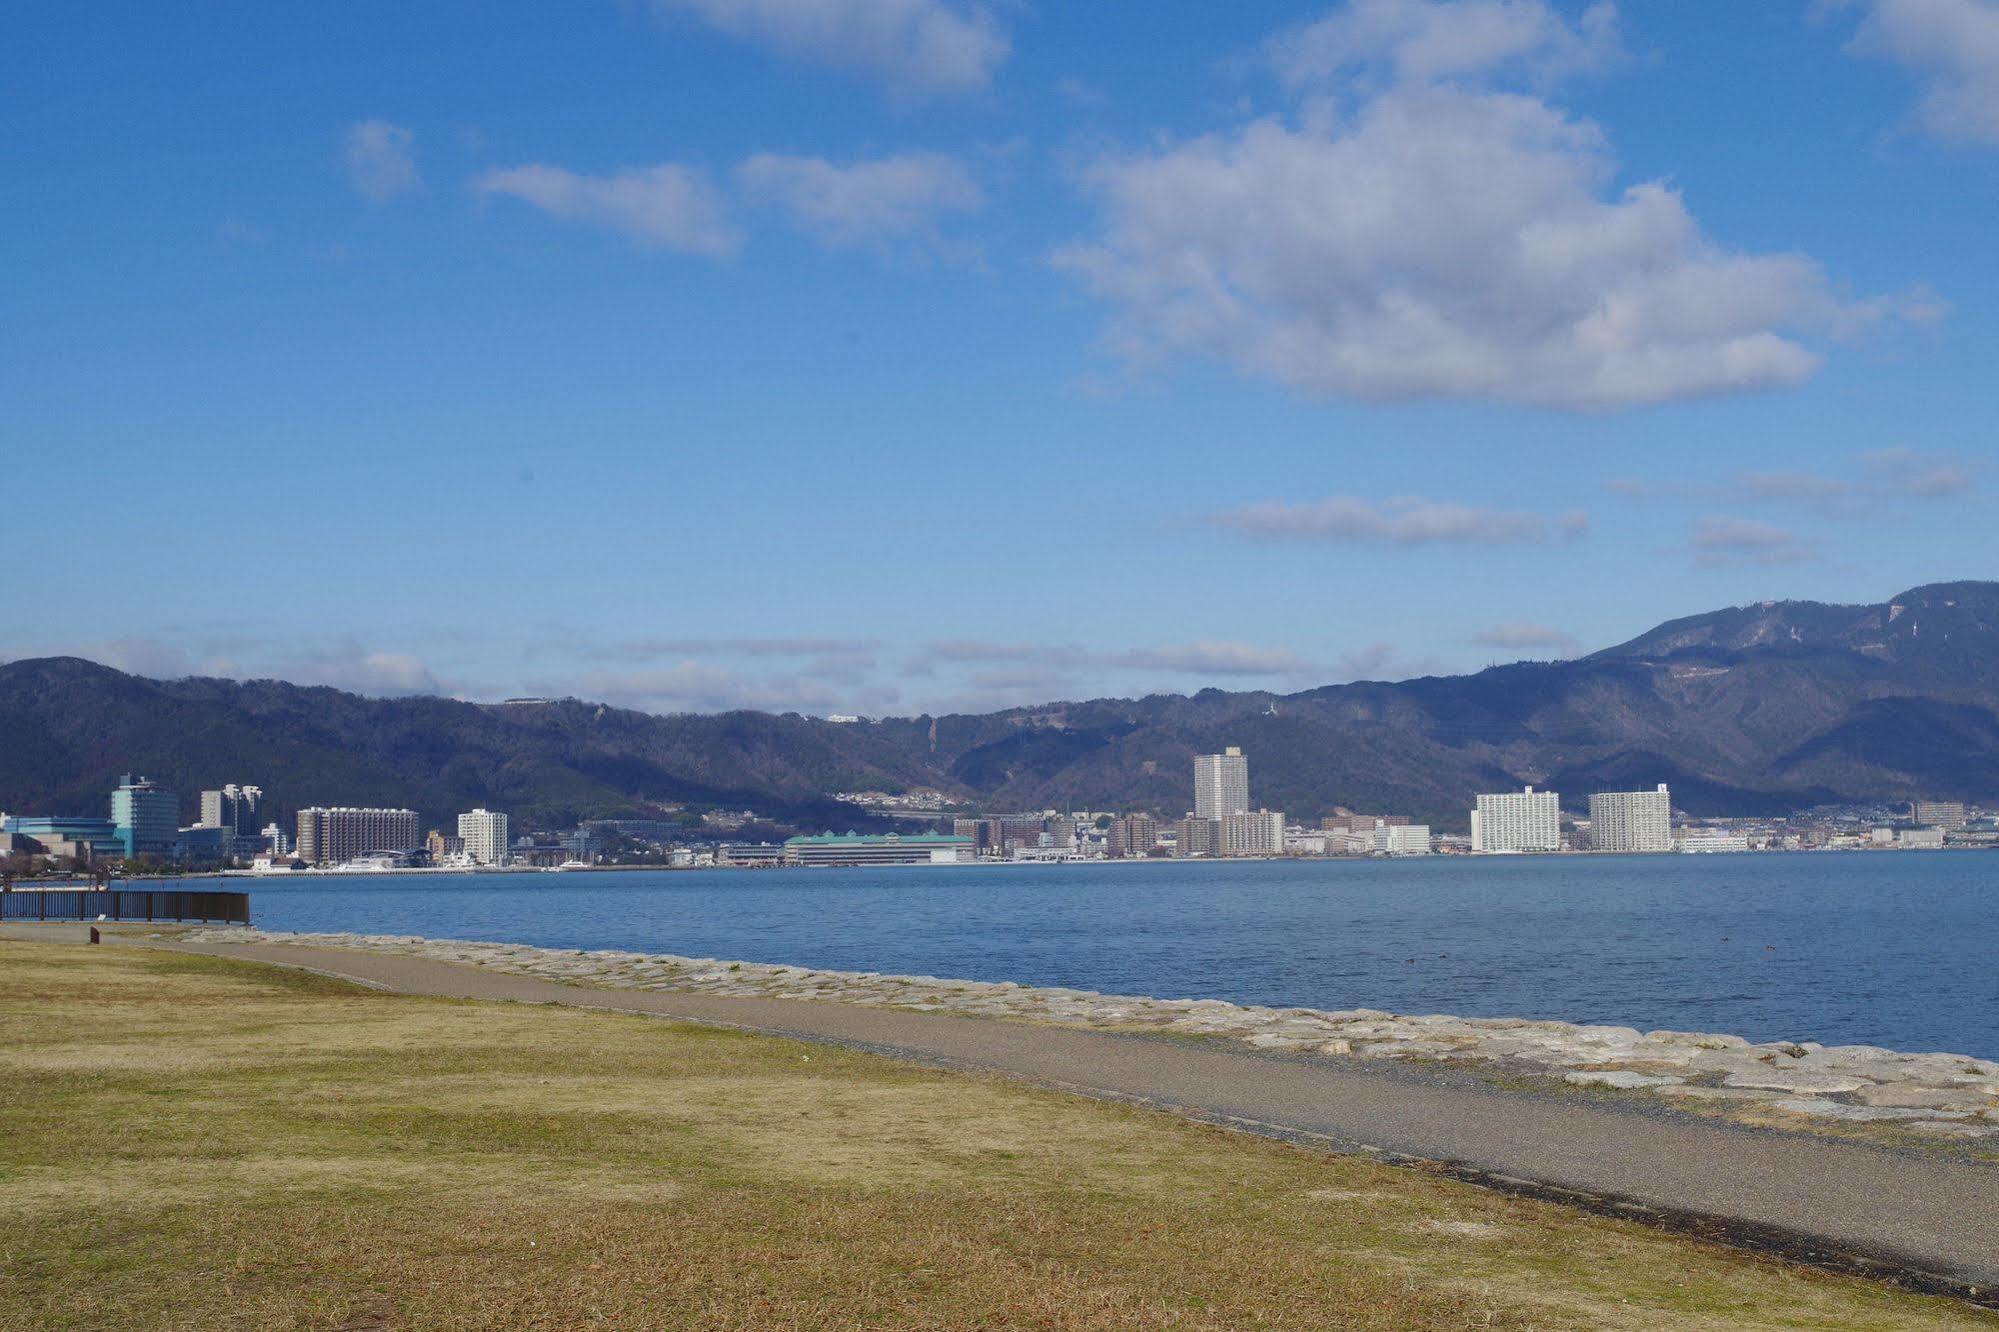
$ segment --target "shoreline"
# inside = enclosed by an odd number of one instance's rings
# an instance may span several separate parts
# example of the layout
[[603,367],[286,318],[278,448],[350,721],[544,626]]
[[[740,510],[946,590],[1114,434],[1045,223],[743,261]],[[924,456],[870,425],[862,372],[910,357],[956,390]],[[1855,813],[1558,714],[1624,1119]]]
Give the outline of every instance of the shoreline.
[[402,955],[479,966],[498,972],[605,988],[828,1002],[1163,1036],[1231,1040],[1276,1055],[1470,1066],[1485,1073],[1547,1079],[1555,1088],[1639,1095],[1677,1108],[1716,1113],[1769,1127],[1870,1129],[1908,1132],[1918,1141],[1999,1148],[1999,1061],[1945,1052],[1904,1053],[1879,1047],[1778,1041],[1758,1044],[1731,1034],[1657,1030],[1534,1019],[1401,1015],[1375,1009],[1276,1008],[1217,1000],[1114,995],[1070,988],[823,969],[617,950],[572,950],[405,935],[277,932],[199,928],[180,937],[190,943],[300,945]]

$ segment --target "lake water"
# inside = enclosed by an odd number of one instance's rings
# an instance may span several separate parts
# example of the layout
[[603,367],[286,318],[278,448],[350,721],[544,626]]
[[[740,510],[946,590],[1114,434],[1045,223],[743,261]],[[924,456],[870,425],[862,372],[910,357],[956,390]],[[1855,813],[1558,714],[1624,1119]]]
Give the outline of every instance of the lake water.
[[370,876],[250,882],[256,923],[268,929],[406,934],[584,949],[613,948],[846,969],[1018,982],[1167,997],[1210,997],[1261,1004],[1539,1018],[1738,1033],[1753,1040],[1808,1039],[1999,1057],[1999,853],[1893,853],[1142,863],[825,870]]

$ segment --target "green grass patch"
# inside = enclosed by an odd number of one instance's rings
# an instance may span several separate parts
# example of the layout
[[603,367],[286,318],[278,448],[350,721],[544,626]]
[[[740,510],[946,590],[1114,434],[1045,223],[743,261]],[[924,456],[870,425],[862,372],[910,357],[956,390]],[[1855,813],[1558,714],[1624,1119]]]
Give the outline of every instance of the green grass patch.
[[796,1042],[588,1010],[404,998],[300,973],[132,947],[0,946],[0,1328],[191,1328],[1186,1329],[1999,1328],[1978,1310],[1786,1266],[1424,1174],[1268,1142],[1163,1115]]

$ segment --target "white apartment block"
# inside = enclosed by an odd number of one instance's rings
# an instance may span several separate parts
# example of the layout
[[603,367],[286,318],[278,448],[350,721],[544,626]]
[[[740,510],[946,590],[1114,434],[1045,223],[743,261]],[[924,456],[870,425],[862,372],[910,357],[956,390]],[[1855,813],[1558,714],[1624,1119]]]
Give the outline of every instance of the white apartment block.
[[1374,848],[1377,853],[1392,856],[1426,855],[1430,853],[1430,828],[1426,825],[1383,825],[1376,828],[1374,835]]
[[1283,812],[1259,811],[1228,814],[1216,821],[1215,834],[1217,839],[1214,854],[1222,856],[1275,856],[1283,854],[1285,822]]
[[1661,783],[1652,791],[1593,793],[1589,798],[1591,848],[1603,852],[1636,853],[1670,852],[1674,849],[1671,827],[1671,808],[1668,785]]
[[466,857],[475,864],[496,865],[507,863],[509,843],[509,815],[480,808],[458,815],[457,827]]
[[1530,785],[1519,793],[1478,794],[1471,818],[1472,851],[1483,853],[1553,852],[1561,850],[1558,793],[1538,792]]
[[1246,760],[1239,747],[1229,746],[1220,754],[1196,756],[1194,763],[1195,818],[1213,820],[1249,812],[1249,792]]

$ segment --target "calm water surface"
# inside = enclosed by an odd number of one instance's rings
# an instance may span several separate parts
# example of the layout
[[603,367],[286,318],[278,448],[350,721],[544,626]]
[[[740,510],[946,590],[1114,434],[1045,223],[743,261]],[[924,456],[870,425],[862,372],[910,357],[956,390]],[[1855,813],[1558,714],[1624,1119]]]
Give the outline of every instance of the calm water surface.
[[405,934],[579,948],[607,948],[1270,1004],[1559,1019],[1964,1053],[1999,1059],[1999,853],[1888,853],[1135,864],[826,870],[374,876],[250,882],[255,919],[267,929]]

